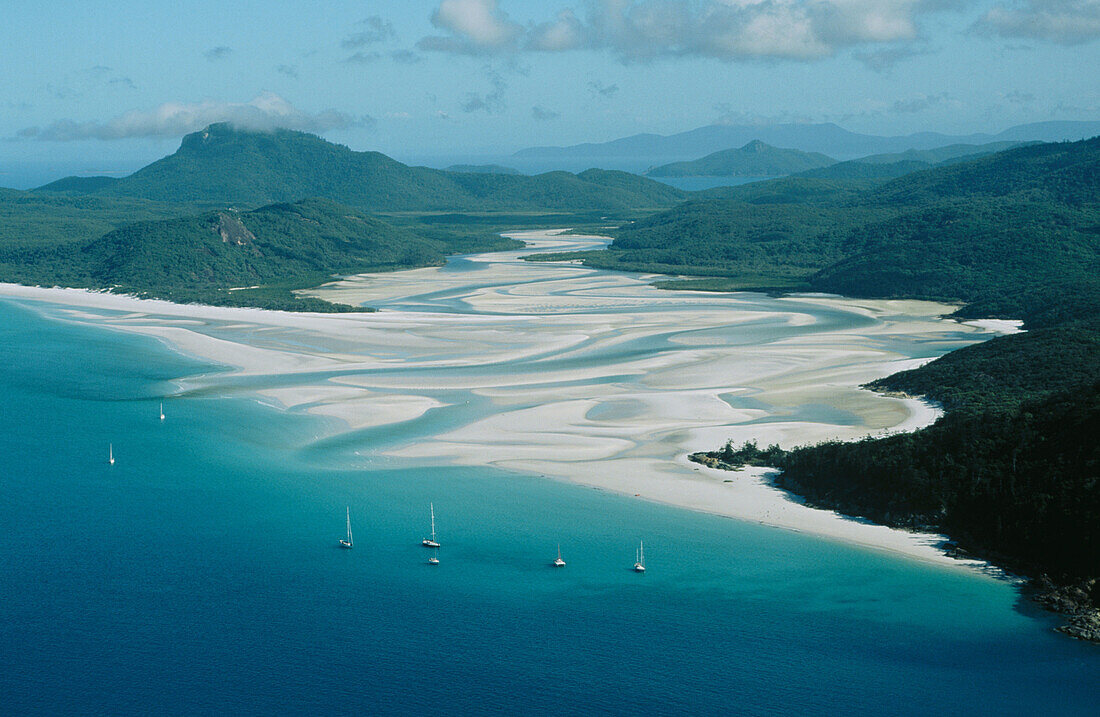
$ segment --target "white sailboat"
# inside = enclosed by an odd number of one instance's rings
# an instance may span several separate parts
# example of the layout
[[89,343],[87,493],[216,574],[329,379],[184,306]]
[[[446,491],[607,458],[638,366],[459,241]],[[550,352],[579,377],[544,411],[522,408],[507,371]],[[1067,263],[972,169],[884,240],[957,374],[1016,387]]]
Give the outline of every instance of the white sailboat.
[[643,573],[646,571],[644,559],[644,546],[641,540],[636,555],[636,561],[633,567],[634,572]]
[[113,444],[109,444],[109,464],[114,466],[115,460],[113,456]]
[[350,549],[353,548],[353,544],[352,531],[350,525],[350,506],[347,509],[347,535],[346,539],[341,539],[340,544],[342,548]]
[[429,556],[428,563],[431,565],[438,565],[440,561],[439,560],[437,556],[433,554],[430,558]]
[[163,421],[165,420],[165,416],[163,408],[163,403],[160,403],[159,418],[162,422]]
[[562,559],[560,547],[560,543],[558,543],[557,558],[553,562],[553,566],[558,567],[564,567],[566,564],[564,560]]
[[434,520],[434,504],[430,503],[431,523],[431,537],[422,540],[422,544],[424,547],[435,548],[439,548],[440,544],[436,539],[436,534]]

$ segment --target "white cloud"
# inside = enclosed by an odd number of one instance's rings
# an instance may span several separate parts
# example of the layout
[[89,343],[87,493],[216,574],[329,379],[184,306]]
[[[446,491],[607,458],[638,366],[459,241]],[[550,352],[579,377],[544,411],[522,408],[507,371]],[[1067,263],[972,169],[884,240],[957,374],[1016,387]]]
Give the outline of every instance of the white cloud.
[[1100,38],[1100,0],[1018,0],[1011,2],[998,2],[973,26],[976,31],[986,34],[1042,40],[1065,45],[1079,44]]
[[104,122],[88,121],[59,120],[45,127],[29,127],[19,131],[16,136],[43,141],[112,140],[145,137],[178,137],[201,129],[215,122],[228,122],[243,129],[268,131],[277,128],[284,128],[315,132],[373,124],[371,117],[355,117],[332,109],[314,114],[297,109],[283,98],[273,93],[264,93],[246,103],[230,103],[208,100],[197,103],[165,103],[149,111],[130,111]]
[[480,53],[528,51],[559,52],[575,50],[608,50],[625,60],[647,60],[661,57],[700,56],[731,60],[759,58],[809,60],[830,56],[845,48],[909,43],[920,36],[918,21],[925,14],[967,2],[963,0],[587,0],[583,21],[572,7],[558,10],[552,20],[521,27],[500,10],[496,0],[443,0],[433,16],[432,23],[449,34],[421,39],[420,49],[476,54]]
[[528,49],[540,51],[556,52],[582,48],[591,43],[589,28],[574,14],[573,9],[565,9],[559,12],[555,20],[535,25],[528,32],[526,45]]
[[499,8],[497,0],[443,0],[433,14],[431,20],[433,26],[448,34],[441,36],[424,37],[418,44],[419,49],[474,54],[513,48],[518,39],[524,32],[522,26],[510,20],[507,14]]

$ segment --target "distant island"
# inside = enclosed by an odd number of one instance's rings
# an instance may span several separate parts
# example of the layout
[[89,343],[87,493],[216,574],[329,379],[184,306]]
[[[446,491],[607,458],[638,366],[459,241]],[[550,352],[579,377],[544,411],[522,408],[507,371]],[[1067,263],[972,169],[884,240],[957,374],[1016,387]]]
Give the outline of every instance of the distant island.
[[560,166],[566,163],[637,170],[660,163],[695,159],[711,153],[741,146],[750,141],[758,140],[773,146],[822,153],[845,160],[883,153],[901,153],[911,150],[929,150],[956,144],[985,144],[993,142],[1072,141],[1100,135],[1100,121],[1049,121],[1012,126],[1000,132],[951,135],[935,132],[922,132],[908,135],[890,136],[869,135],[850,131],[833,123],[713,124],[669,135],[639,134],[605,142],[558,146],[531,147],[515,152],[514,157],[528,161],[537,159]]
[[645,172],[645,176],[658,177],[710,176],[719,177],[771,177],[787,175],[836,164],[836,160],[823,154],[774,147],[758,140],[754,140],[739,148],[723,150],[692,161],[677,162],[654,167]]

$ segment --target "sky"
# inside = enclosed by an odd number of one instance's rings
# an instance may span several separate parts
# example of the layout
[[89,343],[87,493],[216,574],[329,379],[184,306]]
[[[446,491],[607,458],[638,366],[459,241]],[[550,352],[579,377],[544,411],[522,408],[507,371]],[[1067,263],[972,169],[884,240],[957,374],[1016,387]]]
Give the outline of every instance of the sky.
[[359,150],[378,150],[408,162],[464,155],[505,155],[523,147],[609,140],[642,132],[669,134],[715,123],[834,122],[852,131],[879,134],[995,132],[1027,121],[1100,119],[1100,0],[404,0],[303,2],[206,0],[171,3],[123,0],[0,1],[0,186],[15,186],[28,165],[79,167],[78,172],[131,170],[175,150],[182,135],[221,119],[256,128],[282,126],[309,131]]

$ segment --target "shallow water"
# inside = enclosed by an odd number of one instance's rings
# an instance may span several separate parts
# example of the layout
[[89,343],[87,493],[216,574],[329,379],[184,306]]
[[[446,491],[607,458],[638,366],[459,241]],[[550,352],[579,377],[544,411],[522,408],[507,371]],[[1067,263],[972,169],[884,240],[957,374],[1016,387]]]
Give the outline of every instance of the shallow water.
[[[5,713],[443,713],[940,714],[1089,714],[1095,706],[1100,651],[1053,634],[1054,619],[1020,606],[1014,586],[977,573],[939,567],[801,534],[673,508],[588,488],[482,468],[406,463],[374,450],[418,432],[428,437],[494,408],[490,398],[454,391],[450,406],[415,421],[333,437],[330,420],[276,411],[247,398],[247,384],[226,398],[217,390],[232,385],[225,370],[183,357],[153,339],[49,318],[57,312],[19,301],[0,304],[0,457],[0,698]],[[418,540],[428,531],[428,502],[436,506],[442,565],[430,568]],[[345,505],[350,507],[357,548],[340,551]],[[642,577],[629,570],[638,540],[645,539],[648,572]],[[604,420],[632,413],[636,405],[608,402]],[[569,566],[550,568],[558,542]],[[211,389],[180,393],[177,379]],[[117,464],[106,464],[107,443],[113,442]]]

